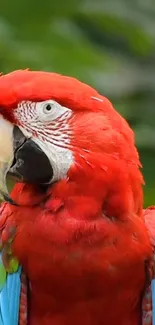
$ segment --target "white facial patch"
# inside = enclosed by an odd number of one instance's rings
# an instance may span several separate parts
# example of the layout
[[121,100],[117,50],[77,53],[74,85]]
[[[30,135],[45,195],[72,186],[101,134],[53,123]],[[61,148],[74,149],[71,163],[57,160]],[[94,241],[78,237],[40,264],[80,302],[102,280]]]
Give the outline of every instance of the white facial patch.
[[[15,109],[14,114],[18,121],[20,121],[20,128],[24,135],[33,140],[43,151],[48,157],[50,162],[53,169],[53,175],[52,182],[57,181],[66,177],[68,171],[73,163],[73,157],[72,152],[69,148],[71,133],[68,122],[72,115],[72,111],[67,108],[62,106],[58,103],[53,100],[49,100],[42,102],[30,102],[28,101],[19,103],[17,109]],[[37,160],[36,162],[36,169],[37,167]]]
[[[67,173],[73,162],[72,152],[68,149],[67,148],[63,148],[48,142],[49,141],[42,141],[38,138],[33,138],[33,140],[36,144],[40,145],[39,146],[45,153],[49,159],[51,163],[53,170],[53,177],[51,181],[54,182],[67,177]],[[37,161],[36,163],[36,169],[37,167]]]

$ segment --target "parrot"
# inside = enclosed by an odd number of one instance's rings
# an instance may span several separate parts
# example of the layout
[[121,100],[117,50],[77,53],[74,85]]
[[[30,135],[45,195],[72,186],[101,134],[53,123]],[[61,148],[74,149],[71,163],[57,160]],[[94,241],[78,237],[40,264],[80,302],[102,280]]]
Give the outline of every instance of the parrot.
[[[129,325],[153,324],[148,322],[149,299],[154,262],[153,257],[153,250],[155,234],[154,209],[143,210],[143,190],[144,182],[139,155],[136,147],[134,133],[127,122],[115,109],[109,99],[90,86],[74,78],[52,72],[34,71],[28,69],[14,71],[0,76],[0,194],[3,201],[0,210],[0,243],[1,253],[0,276],[0,287],[4,287],[5,292],[1,291],[0,302],[1,317],[8,314],[6,305],[12,316],[9,324],[14,325]],[[13,178],[15,184],[10,194],[6,182],[8,176]],[[16,311],[17,317],[12,317],[17,305],[21,305]],[[7,304],[3,302],[7,292]],[[14,288],[12,292],[7,288]]]

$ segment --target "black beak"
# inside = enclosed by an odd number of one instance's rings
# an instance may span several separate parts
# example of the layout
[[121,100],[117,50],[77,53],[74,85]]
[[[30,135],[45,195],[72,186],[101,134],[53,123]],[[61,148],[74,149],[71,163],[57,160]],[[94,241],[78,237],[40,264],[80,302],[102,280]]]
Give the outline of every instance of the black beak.
[[18,181],[23,182],[35,184],[45,184],[50,182],[53,176],[53,170],[49,160],[45,153],[41,149],[32,139],[27,139],[23,134],[20,129],[16,126],[14,126],[13,133],[13,143],[14,159],[11,167],[8,172],[8,175],[10,175],[17,179]]

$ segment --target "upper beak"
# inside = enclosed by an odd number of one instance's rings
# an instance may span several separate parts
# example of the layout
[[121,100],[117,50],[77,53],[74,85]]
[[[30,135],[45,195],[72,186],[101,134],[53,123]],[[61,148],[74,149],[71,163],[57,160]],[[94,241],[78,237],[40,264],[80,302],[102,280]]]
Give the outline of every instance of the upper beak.
[[10,168],[14,158],[13,145],[13,126],[11,123],[4,119],[0,115],[0,197],[5,200],[13,204],[15,204],[14,203],[10,197],[8,191],[6,184],[6,177],[7,173]]

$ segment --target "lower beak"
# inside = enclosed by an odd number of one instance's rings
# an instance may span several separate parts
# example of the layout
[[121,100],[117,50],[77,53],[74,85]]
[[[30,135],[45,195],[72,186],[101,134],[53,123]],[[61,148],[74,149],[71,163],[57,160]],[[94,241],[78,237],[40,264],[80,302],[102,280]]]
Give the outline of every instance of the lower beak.
[[0,196],[6,201],[12,204],[15,204],[10,197],[7,189],[6,182],[6,178],[7,174],[13,176],[17,181],[22,182],[34,184],[48,184],[51,182],[53,175],[53,170],[50,162],[47,156],[39,146],[30,138],[28,139],[18,127],[11,124],[5,120],[0,117]]

